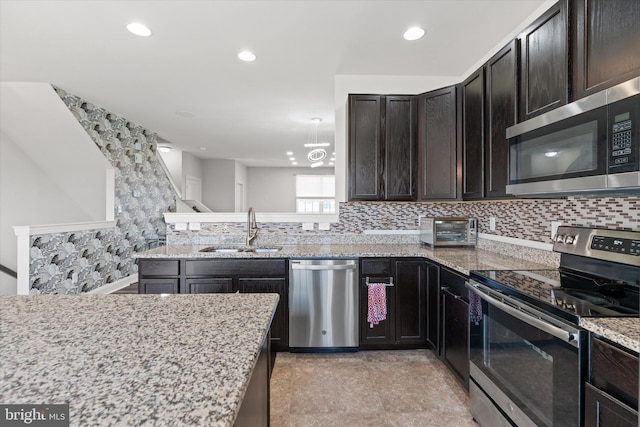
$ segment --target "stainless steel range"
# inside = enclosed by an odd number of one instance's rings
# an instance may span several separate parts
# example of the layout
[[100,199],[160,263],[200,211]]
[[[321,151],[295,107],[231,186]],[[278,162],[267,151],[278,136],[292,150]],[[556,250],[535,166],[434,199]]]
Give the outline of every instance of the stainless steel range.
[[554,251],[561,253],[560,269],[554,270],[504,271],[472,271],[467,286],[470,290],[470,403],[472,415],[483,426],[583,426],[583,417],[580,410],[587,371],[587,333],[578,325],[581,317],[639,316],[640,260],[640,232],[621,231],[573,227],[560,227],[554,243]]

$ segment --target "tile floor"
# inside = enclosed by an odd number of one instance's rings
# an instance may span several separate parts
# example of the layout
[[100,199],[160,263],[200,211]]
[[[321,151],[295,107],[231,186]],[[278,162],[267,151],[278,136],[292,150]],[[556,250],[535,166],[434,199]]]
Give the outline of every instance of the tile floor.
[[411,350],[407,351],[364,351],[353,353],[313,354],[299,353],[278,353],[275,363],[271,381],[271,423],[272,427],[291,426],[343,426],[347,427],[412,426],[476,427],[468,410],[468,397],[464,390],[440,360],[430,350]]

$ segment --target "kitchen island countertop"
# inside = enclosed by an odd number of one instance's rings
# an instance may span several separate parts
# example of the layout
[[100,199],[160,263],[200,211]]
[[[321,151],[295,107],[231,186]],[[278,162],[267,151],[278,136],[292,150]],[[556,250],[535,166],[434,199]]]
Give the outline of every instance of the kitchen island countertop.
[[0,297],[0,386],[0,401],[4,404],[47,404],[70,403],[70,425],[138,425],[143,424],[233,426],[278,301],[277,294],[204,294],[200,295],[97,295],[65,296],[57,295]]
[[586,329],[636,352],[640,354],[640,318],[636,317],[602,318],[590,318],[586,317],[580,319],[580,326]]
[[315,244],[311,245],[284,245],[279,252],[233,252],[229,253],[203,252],[199,251],[211,245],[173,245],[161,246],[147,251],[134,254],[135,258],[183,258],[200,259],[207,258],[216,259],[243,258],[247,259],[266,258],[334,258],[385,257],[422,257],[436,262],[466,275],[473,270],[483,270],[500,269],[504,270],[525,269],[531,270],[553,268],[545,265],[481,249],[459,248],[433,248],[417,244],[330,244],[322,245]]

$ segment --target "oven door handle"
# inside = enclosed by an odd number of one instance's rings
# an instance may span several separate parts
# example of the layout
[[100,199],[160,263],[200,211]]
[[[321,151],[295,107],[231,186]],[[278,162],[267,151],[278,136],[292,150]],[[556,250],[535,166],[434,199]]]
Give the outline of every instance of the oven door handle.
[[580,348],[580,339],[579,341],[580,330],[576,329],[564,324],[560,327],[559,322],[548,316],[542,313],[537,313],[532,310],[528,310],[522,305],[515,301],[509,300],[515,307],[489,295],[490,288],[484,286],[476,283],[465,282],[465,286],[490,304],[500,309],[518,319],[555,337],[560,339],[577,348]]

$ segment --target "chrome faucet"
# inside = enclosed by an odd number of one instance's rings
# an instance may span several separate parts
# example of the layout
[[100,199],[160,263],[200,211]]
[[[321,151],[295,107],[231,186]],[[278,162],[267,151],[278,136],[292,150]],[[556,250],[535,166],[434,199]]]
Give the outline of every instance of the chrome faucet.
[[250,246],[252,241],[257,237],[258,232],[258,228],[257,223],[255,217],[255,212],[252,207],[248,209],[247,222],[247,227],[246,246]]

